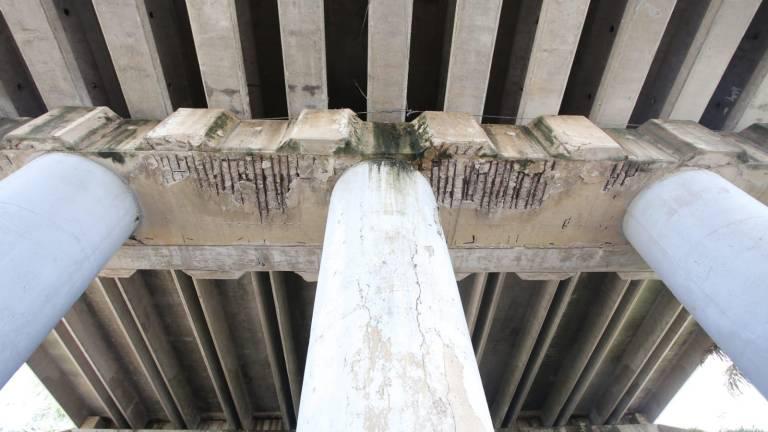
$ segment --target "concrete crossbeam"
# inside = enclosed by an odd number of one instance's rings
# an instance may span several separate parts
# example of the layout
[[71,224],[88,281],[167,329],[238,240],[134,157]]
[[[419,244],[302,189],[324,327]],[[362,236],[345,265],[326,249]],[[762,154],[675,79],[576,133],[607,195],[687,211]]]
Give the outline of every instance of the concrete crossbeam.
[[68,39],[57,12],[53,0],[3,0],[0,4],[0,9],[42,99],[48,109],[73,105],[91,105],[92,102]]
[[172,113],[173,109],[164,74],[162,69],[144,0],[94,0],[93,5],[117,75],[131,117],[137,119],[163,119]]
[[375,1],[369,3],[367,21],[368,19],[367,96],[367,117],[368,121],[402,122],[405,117],[410,48],[411,28],[413,8],[413,0]]
[[147,220],[109,265],[110,270],[139,268],[236,271],[251,270],[316,272],[330,187],[351,166],[369,157],[394,156],[407,159],[427,178],[435,194],[457,272],[510,271],[526,272],[649,271],[648,267],[631,248],[621,232],[620,219],[629,202],[644,186],[683,167],[704,167],[714,170],[762,202],[768,202],[763,176],[768,166],[768,154],[761,147],[761,127],[750,128],[744,136],[714,132],[691,122],[650,121],[637,130],[601,129],[581,116],[545,116],[528,126],[498,125],[482,127],[468,114],[427,112],[410,123],[388,124],[364,122],[348,110],[306,111],[296,121],[270,120],[241,121],[225,110],[181,109],[159,124],[149,121],[122,120],[104,108],[74,108],[52,111],[17,127],[10,123],[0,144],[0,178],[9,175],[44,151],[70,151],[90,158],[122,174],[139,198]]
[[484,105],[502,2],[501,0],[483,0],[479,1],[457,0],[455,4],[455,14],[453,22],[450,56],[445,87],[443,107],[444,111],[469,113],[479,118],[483,113]]
[[251,111],[238,22],[235,0],[187,0],[186,2],[207,101],[209,108],[218,108],[230,111],[241,119],[251,118]]
[[708,103],[762,0],[712,0],[708,4],[702,21],[691,44],[687,48],[681,69],[676,75],[670,91],[664,97],[660,117],[666,119],[699,121]]
[[529,60],[516,120],[516,124],[525,124],[542,115],[556,115],[559,110],[587,12],[589,0],[543,0],[540,12],[531,54]]
[[289,117],[293,118],[298,117],[303,109],[328,109],[328,93],[326,71],[324,6],[322,0],[277,0],[278,7],[288,110]]
[[616,38],[612,45],[608,60],[589,115],[590,119],[601,127],[623,128],[628,123],[645,80],[677,0],[630,0],[625,7]]

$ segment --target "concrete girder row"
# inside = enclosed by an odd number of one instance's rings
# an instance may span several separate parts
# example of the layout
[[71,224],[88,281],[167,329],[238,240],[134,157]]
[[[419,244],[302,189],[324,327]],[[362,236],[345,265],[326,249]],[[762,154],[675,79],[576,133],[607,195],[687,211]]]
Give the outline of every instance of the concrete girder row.
[[[174,106],[195,106],[188,100],[173,95],[189,84],[176,82],[171,89],[168,65],[179,59],[160,59],[180,55],[177,48],[160,54],[158,48],[166,34],[150,25],[151,13],[145,0],[129,0],[113,6],[98,0],[93,3],[101,33],[92,41],[77,41],[60,14],[89,15],[81,5],[62,12],[52,0],[4,0],[0,5],[11,33],[42,100],[49,109],[67,105],[99,104],[94,94],[99,82],[115,72],[131,117],[138,119],[162,119],[171,113]],[[524,18],[537,13],[534,24],[517,23],[514,50],[521,53],[508,61],[523,64],[523,70],[506,76],[498,89],[488,88],[502,5],[500,0],[488,0],[481,6],[457,0],[450,16],[441,95],[437,105],[448,111],[515,117],[521,125],[541,115],[558,115],[566,87],[580,87],[568,80],[580,40],[596,32],[603,39],[613,39],[601,29],[583,29],[590,2],[553,0],[523,2]],[[250,9],[232,0],[205,1],[188,0],[186,8],[208,108],[228,109],[241,119],[262,115],[258,73],[248,72],[248,58],[257,58],[255,47],[240,40],[251,38],[250,20]],[[632,113],[654,57],[664,53],[659,44],[666,28],[677,1],[630,1],[626,2],[607,61],[585,67],[592,76],[601,77],[592,101],[579,111],[604,127],[624,127]],[[689,44],[682,54],[684,60],[664,93],[653,97],[660,100],[661,119],[699,120],[757,10],[761,0],[718,0],[709,2]],[[366,16],[368,31],[368,70],[367,107],[372,121],[403,121],[406,110],[413,1],[403,0],[398,3],[373,1]],[[295,119],[303,109],[327,109],[329,101],[326,60],[324,3],[317,0],[279,1],[278,8],[288,116]],[[765,117],[766,92],[761,90],[766,68],[758,66],[735,109],[729,112],[725,127],[738,130]],[[7,73],[0,88],[0,106],[6,115],[16,115],[19,102],[10,81],[24,70]],[[488,92],[505,93],[498,112],[484,112]],[[112,108],[122,113],[122,101],[118,90],[109,89]],[[98,73],[86,72],[97,65]]]

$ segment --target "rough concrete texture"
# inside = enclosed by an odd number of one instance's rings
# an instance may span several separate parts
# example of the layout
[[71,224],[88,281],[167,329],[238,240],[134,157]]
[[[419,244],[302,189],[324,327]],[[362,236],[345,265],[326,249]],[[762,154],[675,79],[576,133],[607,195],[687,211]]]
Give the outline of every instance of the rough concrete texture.
[[[755,126],[740,134],[714,132],[690,122],[652,121],[635,130],[599,128],[581,116],[543,116],[527,126],[481,125],[468,114],[428,112],[409,123],[374,123],[362,121],[349,110],[306,110],[295,120],[240,120],[223,110],[181,109],[162,122],[122,120],[105,108],[64,108],[55,109],[8,132],[0,143],[0,179],[45,151],[76,151],[120,173],[137,193],[146,219],[129,244],[120,251],[110,267],[125,268],[187,263],[189,269],[208,270],[285,267],[316,272],[330,193],[338,176],[360,160],[382,157],[404,159],[428,179],[440,207],[440,217],[456,267],[472,272],[492,265],[511,271],[560,271],[583,270],[642,271],[648,269],[621,234],[620,220],[628,203],[645,185],[674,171],[688,167],[708,167],[763,202],[768,202],[768,156],[764,149],[765,126]],[[205,261],[229,263],[222,267],[204,268]]]
[[297,431],[493,431],[492,424],[448,252],[438,218],[436,202],[430,186],[406,161],[369,161],[348,169],[335,186],[331,200],[315,303],[299,413]]

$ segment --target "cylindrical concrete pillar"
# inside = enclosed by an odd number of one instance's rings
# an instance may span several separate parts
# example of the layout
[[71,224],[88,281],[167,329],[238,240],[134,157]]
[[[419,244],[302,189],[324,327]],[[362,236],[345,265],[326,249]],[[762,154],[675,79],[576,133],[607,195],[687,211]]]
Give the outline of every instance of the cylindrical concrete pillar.
[[443,232],[438,217],[435,199],[427,181],[406,163],[394,161],[371,161],[354,166],[343,174],[334,188],[329,209],[298,421],[298,431],[493,431],[492,425]]
[[661,278],[677,298],[763,395],[768,395],[768,208],[718,175],[708,171],[698,170],[677,173],[649,186],[636,197],[629,207],[623,221],[624,234],[649,265]]
[[132,192],[122,180],[106,168],[81,156],[57,153],[40,156],[0,182],[0,302],[0,386],[4,385],[11,376],[26,360],[77,299],[111,256],[130,235],[139,222],[140,210]]

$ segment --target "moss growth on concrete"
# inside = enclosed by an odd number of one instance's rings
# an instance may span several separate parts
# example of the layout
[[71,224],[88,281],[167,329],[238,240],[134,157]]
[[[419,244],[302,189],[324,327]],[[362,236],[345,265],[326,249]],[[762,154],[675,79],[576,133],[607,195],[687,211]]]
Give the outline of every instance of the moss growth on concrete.
[[407,123],[372,123],[372,128],[373,146],[372,153],[375,155],[417,155],[422,153],[422,147],[416,129],[413,124]]
[[95,154],[99,157],[104,159],[108,159],[117,164],[121,165],[125,163],[125,158],[123,154],[118,152],[106,151],[100,151]]
[[230,117],[225,113],[220,113],[216,118],[211,125],[207,130],[205,134],[206,138],[213,139],[217,137],[220,132],[227,128],[230,122]]
[[277,149],[277,153],[289,153],[296,154],[301,153],[301,149],[299,144],[296,140],[290,139],[281,144]]

